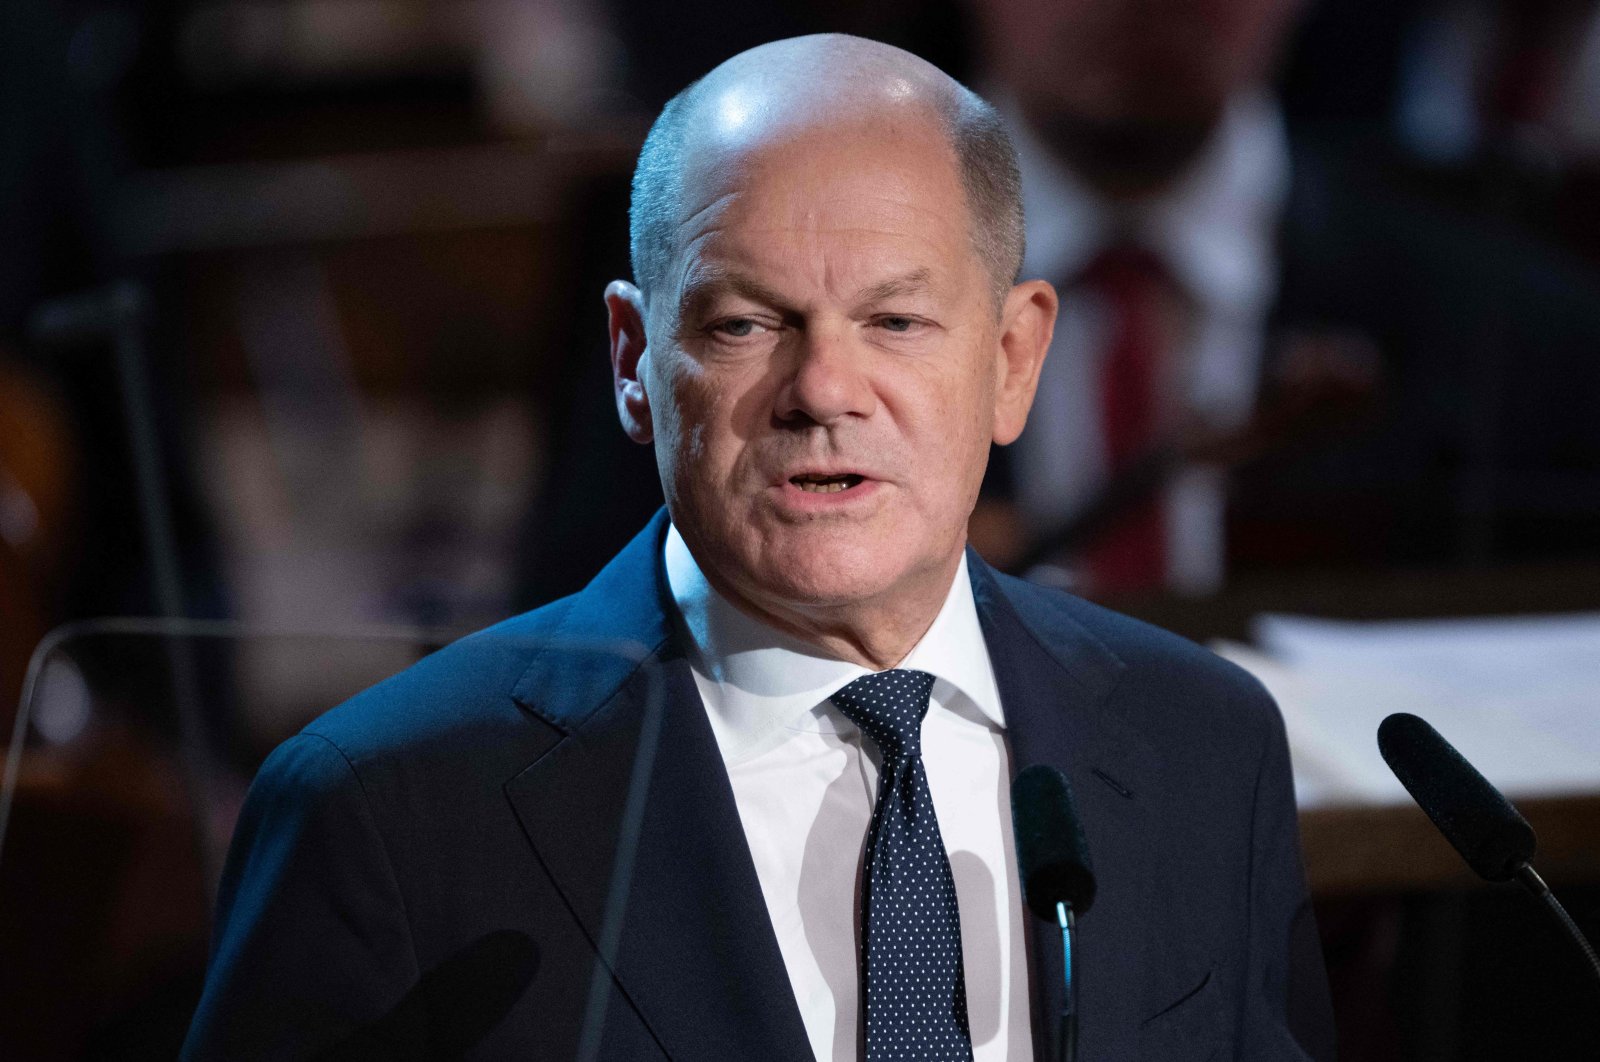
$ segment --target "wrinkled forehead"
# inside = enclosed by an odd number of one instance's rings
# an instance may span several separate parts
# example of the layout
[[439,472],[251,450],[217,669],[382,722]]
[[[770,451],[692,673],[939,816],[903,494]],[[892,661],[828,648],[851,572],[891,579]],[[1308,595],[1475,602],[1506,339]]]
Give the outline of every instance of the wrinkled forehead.
[[675,288],[692,261],[756,250],[778,233],[828,235],[848,241],[853,232],[865,237],[900,231],[944,252],[944,258],[959,258],[969,254],[971,221],[955,153],[936,115],[923,108],[824,113],[812,121],[765,122],[755,128],[742,109],[754,101],[735,95],[714,100],[716,119],[687,149],[684,178],[674,212],[674,254],[664,279]]

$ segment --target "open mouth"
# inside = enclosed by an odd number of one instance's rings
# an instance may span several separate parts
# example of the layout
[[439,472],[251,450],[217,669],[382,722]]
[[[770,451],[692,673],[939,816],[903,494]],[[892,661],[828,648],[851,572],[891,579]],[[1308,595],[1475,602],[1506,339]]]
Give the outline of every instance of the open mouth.
[[860,474],[846,474],[830,476],[803,474],[790,477],[790,482],[802,490],[813,493],[838,493],[859,485],[865,479]]

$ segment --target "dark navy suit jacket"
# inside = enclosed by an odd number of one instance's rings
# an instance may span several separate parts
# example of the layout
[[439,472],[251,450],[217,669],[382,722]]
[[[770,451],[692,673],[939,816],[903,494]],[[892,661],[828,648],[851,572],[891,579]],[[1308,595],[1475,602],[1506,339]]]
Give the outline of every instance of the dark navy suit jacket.
[[[666,519],[661,513],[583,592],[465,639],[326,714],[275,751],[257,776],[237,830],[220,894],[211,971],[184,1053],[188,1059],[461,1057],[523,1059],[803,1060],[811,1056],[721,760],[688,666],[660,559]],[[968,566],[1006,717],[1013,770],[1050,762],[1070,776],[1098,875],[1098,898],[1078,929],[1082,1061],[1333,1058],[1326,983],[1303,878],[1285,737],[1275,705],[1246,674],[1185,641],[1065,595],[998,575],[972,554]],[[1049,1058],[1062,988],[1059,936],[1039,922],[1028,942],[1038,1058]]]

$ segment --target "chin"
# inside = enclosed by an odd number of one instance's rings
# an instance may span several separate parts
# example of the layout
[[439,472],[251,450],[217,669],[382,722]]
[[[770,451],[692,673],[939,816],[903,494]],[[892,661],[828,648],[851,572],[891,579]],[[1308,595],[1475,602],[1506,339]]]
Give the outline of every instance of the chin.
[[768,543],[758,570],[763,574],[763,590],[794,604],[816,607],[840,606],[874,599],[891,593],[931,564],[918,563],[927,551],[914,543],[875,536],[841,535],[836,528],[822,533],[789,535]]

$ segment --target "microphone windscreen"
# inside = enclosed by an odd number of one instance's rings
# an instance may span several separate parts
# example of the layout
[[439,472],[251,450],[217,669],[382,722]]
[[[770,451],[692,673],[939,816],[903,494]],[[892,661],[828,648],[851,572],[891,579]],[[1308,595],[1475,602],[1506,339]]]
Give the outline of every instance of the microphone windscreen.
[[1026,901],[1031,910],[1041,918],[1055,923],[1057,902],[1066,901],[1079,916],[1088,911],[1093,901],[1096,887],[1088,847],[1075,807],[1067,778],[1058,768],[1037,763],[1020,771],[1012,786],[1012,805],[1017,861]]
[[1537,850],[1535,832],[1515,807],[1427,722],[1413,714],[1399,713],[1388,716],[1378,729],[1378,747],[1387,764],[1434,824],[1477,874],[1490,881],[1509,881],[1518,867],[1530,861]]

